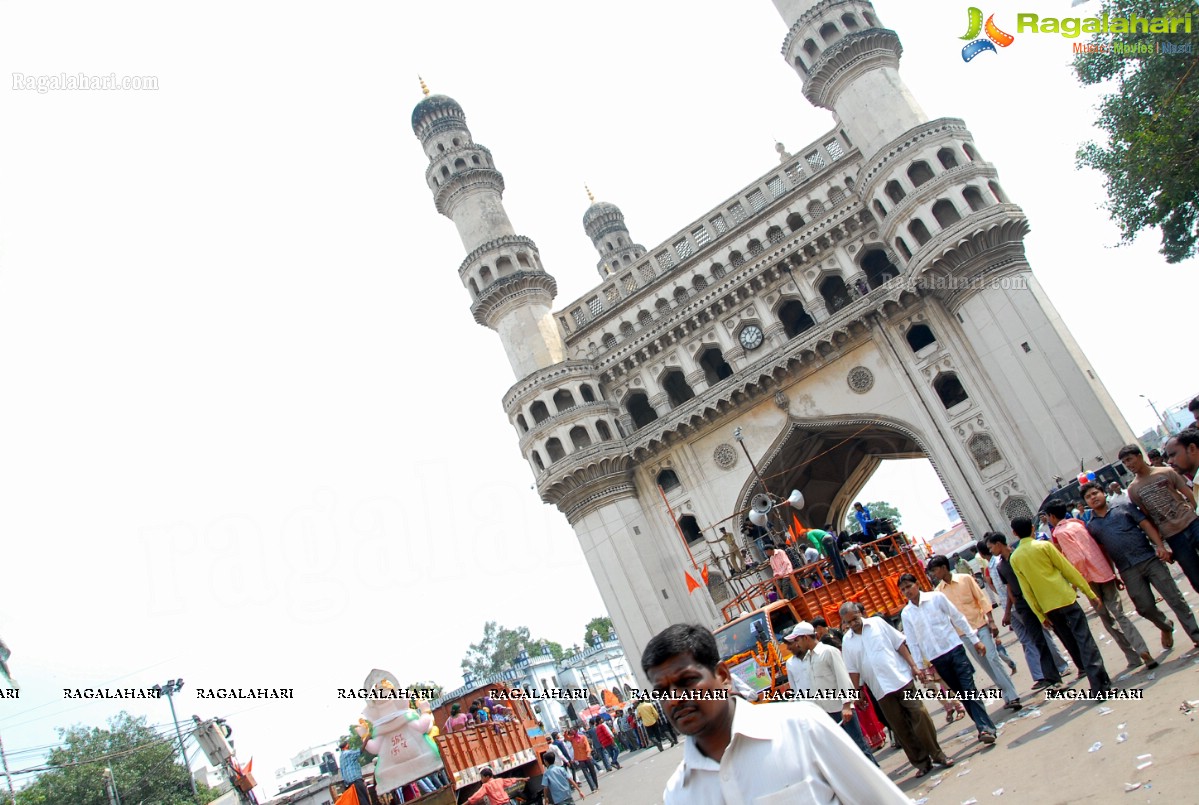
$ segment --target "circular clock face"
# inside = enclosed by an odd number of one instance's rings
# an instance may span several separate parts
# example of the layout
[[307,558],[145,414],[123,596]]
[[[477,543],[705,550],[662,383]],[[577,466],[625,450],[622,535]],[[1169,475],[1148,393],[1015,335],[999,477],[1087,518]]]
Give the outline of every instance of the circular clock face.
[[751,350],[755,349],[761,345],[764,339],[763,331],[758,327],[754,325],[747,325],[740,331],[739,340],[744,349]]

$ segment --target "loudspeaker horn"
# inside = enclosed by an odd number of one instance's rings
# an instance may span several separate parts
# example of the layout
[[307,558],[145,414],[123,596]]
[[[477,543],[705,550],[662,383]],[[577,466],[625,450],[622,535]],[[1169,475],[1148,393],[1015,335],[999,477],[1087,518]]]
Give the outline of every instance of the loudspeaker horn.
[[793,490],[790,495],[784,503],[789,505],[796,510],[802,509],[805,503],[803,495],[799,490]]
[[768,513],[771,509],[773,504],[769,496],[765,494],[759,493],[752,498],[750,504],[752,510],[759,513],[764,514]]
[[766,528],[768,523],[768,518],[765,512],[760,512],[756,510],[751,510],[748,515],[748,519],[755,525],[762,528]]

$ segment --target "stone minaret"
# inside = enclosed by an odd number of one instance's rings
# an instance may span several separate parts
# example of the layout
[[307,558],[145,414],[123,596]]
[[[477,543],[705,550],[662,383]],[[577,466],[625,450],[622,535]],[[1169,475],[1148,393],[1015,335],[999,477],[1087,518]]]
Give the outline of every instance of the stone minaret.
[[550,310],[557,288],[555,279],[543,269],[536,245],[531,239],[516,234],[502,204],[504,182],[488,149],[474,142],[459,103],[444,95],[430,95],[422,83],[426,96],[412,111],[412,127],[430,161],[425,175],[439,212],[454,221],[467,255],[459,269],[459,277],[470,294],[475,321],[498,332],[517,380],[563,360],[565,353],[561,335]]
[[627,228],[622,211],[616,205],[606,202],[596,202],[592,193],[588,187],[588,197],[592,203],[583,216],[584,230],[601,256],[597,268],[601,281],[607,280],[613,274],[632,265],[646,253],[645,247],[634,242]]

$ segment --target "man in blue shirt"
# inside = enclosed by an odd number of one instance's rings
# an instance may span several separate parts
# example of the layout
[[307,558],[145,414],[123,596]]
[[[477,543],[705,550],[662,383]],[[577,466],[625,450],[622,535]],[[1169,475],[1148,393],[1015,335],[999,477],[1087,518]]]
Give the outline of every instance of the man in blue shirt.
[[869,509],[864,507],[860,502],[854,502],[854,516],[860,526],[862,534],[868,539],[872,539],[874,535],[871,526],[873,518]]
[[1079,489],[1094,515],[1086,526],[1088,532],[1112,560],[1138,613],[1160,629],[1163,648],[1170,649],[1174,643],[1174,624],[1158,609],[1151,585],[1174,612],[1187,635],[1199,646],[1199,625],[1162,559],[1170,554],[1153,522],[1134,505],[1121,503],[1109,508],[1106,496],[1099,485],[1090,482]]
[[561,805],[574,801],[571,794],[571,788],[578,792],[580,799],[585,799],[585,795],[563,767],[556,765],[556,755],[552,752],[546,752],[541,755],[542,761],[546,768],[542,781],[547,794],[550,805]]
[[360,805],[370,805],[371,801],[366,785],[363,779],[360,762],[362,750],[350,749],[350,742],[348,738],[343,738],[340,744],[339,764],[343,781],[347,788],[354,787]]

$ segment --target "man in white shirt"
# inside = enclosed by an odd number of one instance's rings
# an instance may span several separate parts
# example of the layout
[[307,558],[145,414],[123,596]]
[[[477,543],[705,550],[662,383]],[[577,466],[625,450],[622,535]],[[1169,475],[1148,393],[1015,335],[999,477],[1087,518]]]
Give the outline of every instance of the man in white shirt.
[[1118,481],[1112,481],[1108,486],[1108,490],[1107,505],[1109,509],[1121,504],[1130,504],[1130,500],[1126,492]]
[[814,563],[820,560],[820,555],[816,548],[810,545],[805,548],[803,553],[805,565]]
[[711,632],[699,626],[675,624],[651,639],[643,651],[642,668],[662,703],[667,719],[686,737],[683,760],[669,780],[663,794],[664,805],[724,805],[728,803],[753,803],[757,805],[791,805],[795,803],[862,805],[910,805],[910,799],[858,750],[851,740],[815,706],[801,701],[753,705],[730,695],[731,677]]
[[901,617],[909,649],[921,670],[918,675],[927,682],[933,677],[929,670],[934,667],[951,691],[964,694],[963,705],[978,729],[978,741],[987,744],[995,744],[997,729],[979,698],[973,675],[973,670],[960,636],[969,636],[974,642],[974,650],[983,658],[987,648],[975,635],[968,622],[943,593],[921,591],[916,577],[912,574],[902,574],[898,580],[899,590],[909,602],[902,610]]
[[843,627],[847,629],[843,637],[842,656],[855,688],[865,682],[876,698],[889,726],[919,777],[927,776],[934,763],[949,767],[955,764],[938,744],[935,726],[922,701],[905,696],[915,694],[914,677],[919,670],[906,644],[904,635],[880,618],[864,618],[855,602],[842,603],[839,611]]
[[[839,650],[821,642],[814,624],[800,621],[785,638],[794,656],[786,663],[791,691],[797,697],[815,704],[829,714],[832,719],[841,726],[854,742],[871,761],[878,765],[863,735],[854,710],[859,691],[853,685]],[[792,663],[796,666],[793,674]]]

